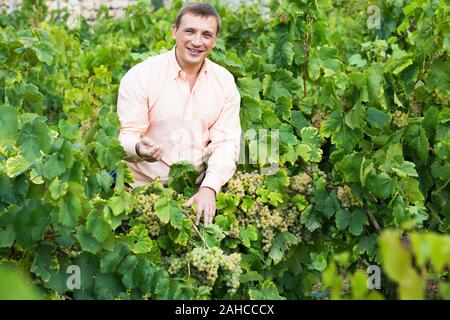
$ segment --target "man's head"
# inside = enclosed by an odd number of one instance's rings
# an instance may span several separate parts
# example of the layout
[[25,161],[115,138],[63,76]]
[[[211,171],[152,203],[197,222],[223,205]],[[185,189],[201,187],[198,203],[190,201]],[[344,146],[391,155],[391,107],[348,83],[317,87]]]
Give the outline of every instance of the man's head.
[[182,60],[182,64],[193,66],[202,63],[215,46],[218,34],[220,30],[220,18],[215,10],[207,3],[188,3],[180,11],[173,26],[173,37],[176,41],[177,49],[177,57]]

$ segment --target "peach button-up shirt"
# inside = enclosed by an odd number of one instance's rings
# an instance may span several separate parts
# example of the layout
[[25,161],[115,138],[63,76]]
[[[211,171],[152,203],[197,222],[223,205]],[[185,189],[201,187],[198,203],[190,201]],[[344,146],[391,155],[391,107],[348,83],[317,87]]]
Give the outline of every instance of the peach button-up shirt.
[[[203,174],[199,177],[198,183],[203,179],[200,186],[210,187],[218,193],[220,189],[234,174],[239,155],[241,130],[239,117],[240,97],[232,74],[224,68],[206,58],[191,91],[185,74],[180,67],[175,57],[175,47],[170,51],[147,59],[131,68],[120,81],[117,109],[121,125],[119,138],[127,154],[126,160],[134,174],[136,182],[132,186],[144,185],[159,176],[163,182],[167,182],[171,164],[182,161],[189,161]],[[161,145],[164,152],[162,161],[148,162],[141,159],[136,153],[135,146],[142,136],[148,136],[157,144]],[[206,172],[204,162],[208,164]]]

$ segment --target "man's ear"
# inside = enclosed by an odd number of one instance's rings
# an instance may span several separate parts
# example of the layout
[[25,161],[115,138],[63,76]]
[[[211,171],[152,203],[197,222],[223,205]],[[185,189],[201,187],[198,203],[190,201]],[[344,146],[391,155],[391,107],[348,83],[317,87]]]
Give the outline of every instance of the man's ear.
[[177,27],[174,23],[172,26],[172,39],[176,39],[176,35]]

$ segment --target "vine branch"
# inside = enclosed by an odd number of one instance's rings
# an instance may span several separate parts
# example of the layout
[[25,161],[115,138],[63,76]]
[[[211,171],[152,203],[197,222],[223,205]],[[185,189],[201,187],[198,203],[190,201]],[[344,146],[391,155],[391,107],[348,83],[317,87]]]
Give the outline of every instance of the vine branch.
[[375,217],[369,209],[366,209],[367,215],[368,213],[369,218],[374,226],[376,230],[376,231],[379,235],[381,233],[381,229]]
[[308,15],[307,18],[308,29],[304,43],[305,61],[303,67],[303,80],[304,98],[308,97],[307,96],[306,81],[309,52],[309,44],[311,37],[312,21],[312,17]]

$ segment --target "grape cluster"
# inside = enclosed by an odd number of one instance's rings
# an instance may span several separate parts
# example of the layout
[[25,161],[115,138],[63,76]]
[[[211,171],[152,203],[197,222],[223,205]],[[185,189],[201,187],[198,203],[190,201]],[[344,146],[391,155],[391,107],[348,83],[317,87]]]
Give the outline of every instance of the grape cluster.
[[239,195],[243,196],[245,194],[245,190],[241,181],[242,180],[233,178],[228,181],[226,187],[229,192]]
[[186,268],[186,260],[184,256],[178,257],[170,256],[172,257],[167,257],[165,262],[168,266],[168,270],[169,274],[174,275],[181,271],[185,266]]
[[316,180],[320,178],[326,179],[327,178],[327,174],[324,171],[320,170],[319,165],[316,163],[312,163],[307,166],[307,170],[313,179],[314,180]]
[[220,261],[222,258],[223,252],[219,247],[208,248],[196,247],[186,255],[187,260],[199,273],[206,274],[206,278],[201,277],[205,282],[212,286],[215,282],[218,276],[218,270],[220,266]]
[[410,95],[409,100],[410,110],[410,114],[413,116],[421,116],[423,111],[423,107],[422,104],[417,101],[416,96],[416,91],[414,91],[413,94]]
[[278,232],[284,232],[291,231],[293,226],[297,224],[299,213],[296,207],[293,207],[288,210],[274,209],[272,210],[267,206],[260,203],[255,203],[247,212],[239,211],[237,217],[241,224],[245,228],[251,225],[259,229],[260,229],[262,238],[264,252],[268,252],[272,245],[274,238]]
[[407,115],[401,111],[398,110],[394,112],[392,120],[392,123],[395,127],[400,128],[401,128],[407,125],[408,124],[407,119]]
[[208,287],[212,288],[212,287],[218,278],[218,272],[220,268],[224,271],[224,276],[229,294],[234,294],[239,287],[240,283],[239,281],[242,270],[240,266],[241,256],[237,252],[227,256],[219,247],[206,248],[196,247],[186,255],[186,261],[196,269],[192,270],[194,275],[202,281]]
[[264,176],[260,174],[256,171],[250,172],[246,172],[238,171],[227,183],[225,188],[232,193],[243,195],[247,192],[247,194],[254,195],[257,189],[263,186],[264,182]]
[[293,176],[290,181],[290,189],[298,192],[302,194],[310,194],[314,192],[314,188],[312,184],[312,180],[311,176],[304,172],[303,173],[296,175]]
[[238,219],[237,219],[233,221],[230,226],[229,236],[235,238],[239,238],[239,228],[240,224]]
[[339,186],[337,192],[337,197],[341,203],[342,208],[349,208],[356,205],[356,201],[353,195],[349,186],[345,185],[344,187]]
[[241,258],[240,254],[234,253],[230,255],[223,255],[221,262],[221,267],[227,271],[225,275],[226,286],[229,288],[227,293],[232,294],[236,293],[240,285],[240,277],[242,273],[242,270],[240,266]]
[[158,196],[154,194],[147,195],[139,194],[136,200],[136,210],[139,215],[136,219],[140,222],[146,225],[148,231],[151,236],[155,237],[159,236],[161,232],[161,228],[164,224],[157,215],[154,210],[154,206],[158,198]]

